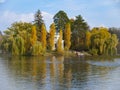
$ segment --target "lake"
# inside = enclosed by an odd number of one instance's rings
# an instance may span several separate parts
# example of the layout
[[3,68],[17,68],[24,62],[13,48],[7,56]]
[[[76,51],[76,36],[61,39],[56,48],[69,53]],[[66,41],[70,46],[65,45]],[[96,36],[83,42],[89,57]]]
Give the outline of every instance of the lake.
[[74,57],[52,56],[48,57],[27,57],[21,56],[23,57],[12,56],[14,57],[8,56],[3,55],[1,56],[0,57],[0,90],[120,90],[120,58],[102,58],[96,57],[98,58]]

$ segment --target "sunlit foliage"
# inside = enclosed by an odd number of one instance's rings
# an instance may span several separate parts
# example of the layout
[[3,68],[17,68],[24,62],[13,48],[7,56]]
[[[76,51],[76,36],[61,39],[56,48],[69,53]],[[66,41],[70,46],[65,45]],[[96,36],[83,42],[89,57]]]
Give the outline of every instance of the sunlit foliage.
[[47,45],[46,41],[46,37],[47,33],[46,28],[44,24],[42,24],[41,29],[40,37],[41,35],[40,41],[44,50],[46,50],[46,43]]
[[63,34],[62,30],[61,29],[59,33],[60,35],[60,36],[57,43],[57,52],[62,52],[63,50],[62,44]]
[[2,45],[1,45],[3,52],[9,53],[13,55],[34,55],[38,54],[36,55],[40,54],[40,51],[42,51],[38,49],[43,49],[40,47],[42,47],[39,41],[39,44],[37,41],[36,31],[36,27],[29,23],[19,22],[15,22],[17,23],[13,23],[11,27],[7,29],[4,33],[5,33],[4,38],[2,41]]
[[54,49],[54,40],[55,34],[56,30],[55,32],[56,28],[55,30],[55,24],[53,24],[55,23],[51,24],[49,34],[49,49],[52,50]]
[[90,50],[88,49],[90,49],[91,40],[90,42],[91,36],[91,35],[90,31],[87,31],[86,34],[85,41],[86,49]]
[[109,33],[107,28],[101,27],[97,28],[93,28],[91,32],[91,50],[93,50],[93,49],[97,51],[97,54],[103,54],[112,55],[116,54],[117,50],[116,47],[118,43],[118,40],[116,35],[115,34],[111,34]]
[[[51,51],[55,49],[55,47],[57,52],[62,52],[65,50],[69,51],[69,49],[75,50],[78,51],[88,51],[90,54],[95,55],[116,55],[117,53],[117,48],[116,48],[118,45],[118,50],[120,45],[118,37],[119,39],[120,37],[119,32],[120,32],[118,27],[118,29],[114,28],[109,28],[109,30],[105,27],[96,27],[90,30],[90,29],[87,23],[83,18],[81,15],[76,16],[76,18],[74,19],[69,20],[68,16],[67,15],[64,11],[60,11],[53,17],[54,21],[55,22],[51,24],[49,33],[48,34],[40,11],[39,9],[35,14],[35,18],[33,23],[21,22],[16,22],[11,25],[7,30],[5,30],[3,35],[0,34],[0,41],[1,51],[4,53],[8,53],[14,55],[39,55],[44,54],[47,50],[48,49]],[[56,31],[59,35],[58,37],[59,37],[58,41],[55,41],[55,35]],[[56,46],[55,43],[55,42],[57,42]]]
[[65,49],[66,50],[68,51],[71,45],[71,32],[70,23],[67,23],[65,27],[64,33],[64,37]]

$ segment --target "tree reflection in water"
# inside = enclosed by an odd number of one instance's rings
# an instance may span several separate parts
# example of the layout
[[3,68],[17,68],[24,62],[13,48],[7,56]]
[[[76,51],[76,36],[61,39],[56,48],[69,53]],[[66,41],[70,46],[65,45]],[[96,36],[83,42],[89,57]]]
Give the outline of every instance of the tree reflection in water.
[[[10,78],[14,78],[13,79],[16,83],[16,85],[20,85],[20,87],[24,84],[25,86],[31,90],[47,90],[58,90],[69,89],[80,88],[81,90],[90,89],[88,88],[92,89],[96,87],[93,85],[104,85],[109,78],[111,72],[117,68],[117,67],[110,66],[110,67],[95,65],[92,64],[99,63],[97,64],[107,62],[104,60],[99,60],[101,61],[86,59],[87,58],[83,58],[73,57],[75,58],[69,57],[59,56],[41,57],[23,57],[25,56],[19,57],[15,56],[13,57],[5,57],[3,61],[8,70],[9,70]],[[109,61],[108,62],[112,64],[115,61],[113,60]],[[101,88],[105,88],[108,86],[103,86],[105,87],[101,87]]]

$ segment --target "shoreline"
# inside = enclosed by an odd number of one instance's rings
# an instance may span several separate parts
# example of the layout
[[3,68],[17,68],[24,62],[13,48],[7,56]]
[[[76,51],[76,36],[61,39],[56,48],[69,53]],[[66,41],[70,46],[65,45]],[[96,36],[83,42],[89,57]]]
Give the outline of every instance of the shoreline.
[[[92,58],[103,57],[108,57],[119,58],[120,56],[120,54],[114,55],[115,56],[107,55],[92,55],[87,52],[83,52],[73,51],[67,51],[61,52],[51,51],[47,51],[46,53],[39,55],[14,55],[16,56],[20,57],[18,56],[32,57],[37,57],[35,56],[40,57],[42,56],[43,57],[55,56],[59,56],[72,57],[79,57],[77,58],[83,57],[87,57],[91,58],[94,57]],[[0,56],[6,55],[7,56],[11,56],[9,57],[13,56],[15,56],[7,53],[0,53]]]

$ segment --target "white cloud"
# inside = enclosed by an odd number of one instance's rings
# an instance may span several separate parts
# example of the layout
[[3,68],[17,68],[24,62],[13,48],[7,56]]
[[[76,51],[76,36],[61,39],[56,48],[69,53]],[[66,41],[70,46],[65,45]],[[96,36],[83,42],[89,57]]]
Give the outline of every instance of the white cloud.
[[0,0],[0,3],[4,3],[6,1],[4,0]]
[[[31,20],[33,20],[33,13],[28,13],[28,14],[19,14],[14,12],[6,11],[3,13],[3,16],[2,16],[3,18],[2,19],[4,19],[4,21],[9,23],[15,22],[15,21],[22,21],[25,22],[26,21],[26,22],[30,22]],[[5,21],[6,20],[6,21]]]
[[48,30],[50,25],[53,21],[53,15],[49,13],[43,11],[42,14],[44,20],[47,28]]
[[0,19],[0,30],[2,30],[2,31],[8,28],[12,23],[17,21],[30,22],[33,20],[33,13],[21,14],[16,13],[14,12],[6,11],[2,13],[1,12]]
[[[8,28],[12,23],[19,21],[28,22],[32,22],[34,19],[34,13],[24,13],[20,14],[22,13],[18,13],[7,11],[3,12],[0,16],[0,30],[4,30]],[[49,26],[52,22],[52,17],[54,16],[46,12],[42,12],[42,15],[44,20],[46,24],[47,30]]]

